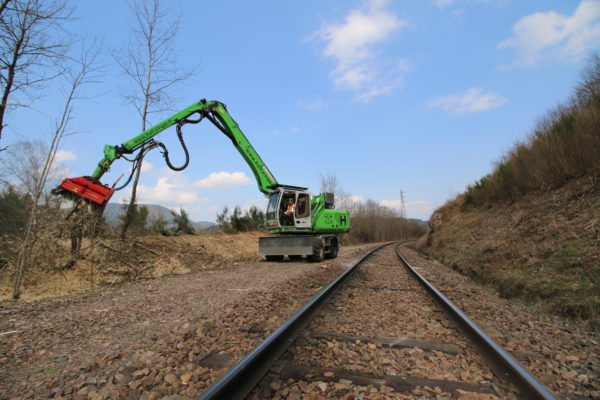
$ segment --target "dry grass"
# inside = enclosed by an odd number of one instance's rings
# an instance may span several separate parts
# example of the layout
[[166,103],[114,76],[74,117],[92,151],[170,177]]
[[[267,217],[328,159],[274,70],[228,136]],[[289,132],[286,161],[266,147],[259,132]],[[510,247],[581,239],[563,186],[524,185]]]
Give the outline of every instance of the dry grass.
[[600,62],[600,56],[595,56],[569,104],[558,107],[544,118],[527,141],[519,144],[497,164],[493,172],[468,188],[466,192],[436,211],[429,221],[433,231],[426,240],[420,240],[419,245],[451,267],[474,279],[492,286],[504,297],[516,297],[535,304],[546,311],[580,322],[584,327],[600,330]]
[[469,187],[464,197],[466,204],[481,206],[500,201],[514,201],[529,193],[546,191],[557,188],[574,179],[600,171],[600,57],[594,57],[581,83],[575,90],[575,94],[568,104],[559,106],[539,122],[535,130],[525,142],[518,144],[497,163],[493,172]]
[[537,305],[543,310],[578,322],[587,328],[600,329],[600,187],[600,175],[594,174],[573,181],[559,189],[549,191],[543,195],[527,195],[507,206],[495,205],[484,208],[465,207],[463,195],[438,210],[432,221],[434,230],[428,238],[429,244],[426,251],[460,272],[493,287],[503,296],[509,298],[515,297]]
[[[27,270],[21,298],[27,300],[72,293],[107,285],[113,285],[128,281],[154,278],[166,275],[187,273],[216,267],[239,261],[258,259],[258,231],[234,235],[227,235],[216,232],[194,235],[184,235],[175,237],[147,236],[123,240],[117,239],[85,239],[82,244],[81,257],[73,266],[65,263],[69,258],[70,241],[65,239],[49,238],[42,240],[34,259]],[[0,271],[0,300],[6,300],[11,297],[14,274],[14,259],[16,255],[5,250],[2,254],[4,259],[8,261],[7,266]],[[5,249],[14,247],[4,238]]]

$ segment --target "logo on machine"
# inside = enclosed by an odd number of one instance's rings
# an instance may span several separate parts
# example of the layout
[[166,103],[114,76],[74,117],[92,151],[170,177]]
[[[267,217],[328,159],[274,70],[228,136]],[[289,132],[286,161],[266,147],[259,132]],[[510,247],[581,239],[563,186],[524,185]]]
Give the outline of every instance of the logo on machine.
[[340,224],[342,225],[346,225],[347,223],[347,218],[344,214],[343,216],[340,216]]

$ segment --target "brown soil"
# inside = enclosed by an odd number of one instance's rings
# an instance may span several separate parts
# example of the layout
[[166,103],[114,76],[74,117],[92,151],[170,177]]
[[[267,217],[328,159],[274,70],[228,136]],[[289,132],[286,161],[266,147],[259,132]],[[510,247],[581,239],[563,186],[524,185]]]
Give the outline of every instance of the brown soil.
[[569,319],[588,329],[600,329],[600,176],[593,175],[572,182],[557,190],[525,196],[514,203],[496,203],[483,207],[473,207],[465,203],[462,195],[435,212],[430,221],[432,229],[428,237],[418,242],[420,248],[454,269],[497,290],[502,297],[521,299],[546,311]]
[[[239,261],[259,261],[257,253],[259,232],[250,232],[233,235],[219,233],[206,233],[173,237],[153,236],[139,237],[123,241],[115,239],[98,239],[91,243],[88,239],[83,243],[81,258],[72,267],[66,268],[44,265],[31,266],[26,272],[26,278],[22,286],[21,299],[26,300],[42,299],[47,297],[66,295],[105,286],[114,286],[128,281],[155,278],[167,275],[179,275],[213,268],[228,263]],[[0,272],[0,301],[11,299],[14,274],[14,269],[10,267]],[[59,247],[48,252],[68,254],[68,241],[59,243]]]
[[[0,399],[19,399],[48,398],[71,399],[166,399],[173,395],[195,398],[237,361],[258,344],[336,276],[350,265],[371,246],[341,248],[339,258],[322,263],[235,261],[190,273],[124,283],[118,286],[34,301],[5,301],[0,306]],[[534,315],[473,285],[467,280],[438,263],[426,260],[405,248],[403,254],[491,335],[531,370],[541,381],[562,398],[600,398],[598,352],[598,338],[565,329],[543,317]],[[445,326],[417,316],[429,309],[416,301],[414,294],[398,291],[387,294],[358,295],[358,291],[368,285],[384,286],[392,283],[392,278],[406,284],[398,263],[389,258],[384,260],[382,281],[367,283],[363,280],[375,272],[371,266],[353,278],[348,292],[331,305],[340,317],[313,322],[313,328],[342,331],[375,336],[389,335],[419,338],[431,327],[441,341],[454,341]],[[383,392],[387,388],[357,386],[355,390],[366,398],[432,398],[437,395],[426,387],[405,397]],[[375,368],[395,368],[393,364],[378,363],[380,357],[390,358],[392,352],[367,347]],[[427,356],[419,367],[426,376],[434,375],[443,358]],[[367,322],[354,321],[344,310],[352,305],[362,308]],[[328,398],[339,398],[351,389],[331,383]],[[288,382],[292,399],[296,393],[295,382]],[[340,351],[345,347],[334,343],[332,349]],[[404,374],[407,369],[401,368],[396,372]],[[405,352],[420,353],[419,348]],[[362,348],[365,344],[348,344]],[[367,305],[377,310],[366,311]]]
[[[342,248],[338,258],[324,263],[288,262],[273,263],[256,260],[256,252],[252,254],[253,261],[234,261],[213,263],[211,269],[197,259],[203,269],[185,274],[124,283],[114,287],[31,301],[4,301],[0,308],[0,398],[71,398],[82,399],[121,398],[156,398],[174,393],[195,394],[212,382],[229,366],[257,344],[335,276],[354,261],[366,248]],[[236,239],[250,243],[252,235],[214,236],[207,238],[220,244],[223,258],[246,257],[255,243],[247,246],[247,251],[241,251],[244,245],[234,246]],[[216,352],[232,354],[225,365],[200,368],[198,363]],[[195,244],[208,239],[187,237],[179,240]],[[194,373],[194,382],[184,381]]]

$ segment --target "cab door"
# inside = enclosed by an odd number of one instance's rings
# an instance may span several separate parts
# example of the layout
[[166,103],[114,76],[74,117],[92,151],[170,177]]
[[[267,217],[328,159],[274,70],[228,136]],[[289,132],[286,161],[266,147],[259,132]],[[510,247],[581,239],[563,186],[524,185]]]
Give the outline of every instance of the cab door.
[[268,229],[272,229],[280,227],[279,215],[278,211],[280,206],[279,206],[281,194],[280,192],[275,192],[270,194],[267,207],[266,214],[266,223]]
[[310,193],[297,193],[294,219],[296,228],[311,228],[311,210]]

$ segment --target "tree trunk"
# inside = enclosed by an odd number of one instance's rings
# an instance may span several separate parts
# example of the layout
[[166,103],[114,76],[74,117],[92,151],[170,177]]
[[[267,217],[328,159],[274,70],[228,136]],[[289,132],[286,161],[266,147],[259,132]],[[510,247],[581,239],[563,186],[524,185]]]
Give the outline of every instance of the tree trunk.
[[128,229],[131,224],[133,217],[133,213],[135,205],[137,189],[139,179],[143,160],[143,155],[144,147],[142,147],[140,155],[140,160],[135,172],[135,176],[132,188],[132,192],[129,204],[127,210],[120,236],[122,240],[126,238],[126,234]]
[[20,245],[17,263],[17,269],[13,287],[13,292],[12,296],[14,300],[19,299],[20,295],[20,288],[30,253],[30,248],[32,244],[30,239],[35,221],[35,212],[37,211],[35,205],[34,205],[30,213],[23,237]]
[[8,99],[11,92],[14,81],[15,73],[19,56],[24,38],[24,32],[22,32],[17,42],[13,51],[11,61],[7,68],[8,71],[7,76],[6,84],[3,90],[0,106],[0,140],[2,136],[2,132],[4,125],[4,117],[8,103]]

